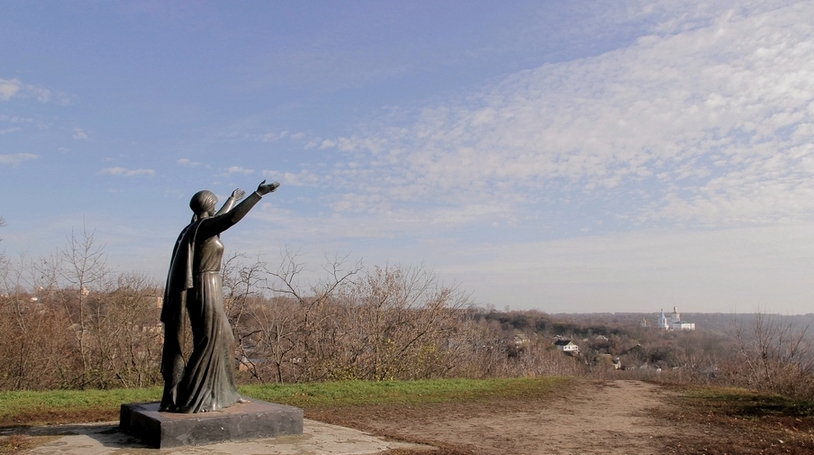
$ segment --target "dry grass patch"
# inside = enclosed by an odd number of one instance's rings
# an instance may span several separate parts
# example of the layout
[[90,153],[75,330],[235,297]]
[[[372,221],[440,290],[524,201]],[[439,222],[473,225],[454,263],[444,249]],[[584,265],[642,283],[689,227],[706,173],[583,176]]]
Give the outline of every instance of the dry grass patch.
[[683,426],[690,425],[700,430],[695,436],[686,438],[682,437],[668,438],[667,445],[672,453],[709,454],[814,454],[814,402],[795,400],[782,396],[733,388],[671,386],[677,393],[668,399],[673,406],[667,408],[654,410],[655,415]]

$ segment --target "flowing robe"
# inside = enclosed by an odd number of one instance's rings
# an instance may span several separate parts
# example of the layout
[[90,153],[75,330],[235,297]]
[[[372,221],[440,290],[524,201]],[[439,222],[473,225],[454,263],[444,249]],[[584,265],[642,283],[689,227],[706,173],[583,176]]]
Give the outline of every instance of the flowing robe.
[[[223,250],[219,234],[240,221],[262,197],[256,191],[231,210],[231,198],[215,216],[194,221],[181,232],[174,248],[165,291],[161,319],[165,326],[165,337],[162,358],[162,373],[165,383],[160,410],[175,412],[195,412],[214,411],[232,405],[240,399],[234,380],[234,338],[223,305],[222,280],[220,272]],[[193,350],[185,363],[182,348],[187,314],[192,332]]]

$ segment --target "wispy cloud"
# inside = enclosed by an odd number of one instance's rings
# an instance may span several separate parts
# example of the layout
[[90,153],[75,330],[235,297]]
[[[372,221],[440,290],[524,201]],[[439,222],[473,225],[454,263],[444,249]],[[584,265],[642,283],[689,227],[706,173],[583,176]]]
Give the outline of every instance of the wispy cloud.
[[79,128],[74,128],[72,137],[73,139],[82,140],[86,140],[88,139],[88,135],[83,129]]
[[265,170],[261,172],[263,176],[275,181],[278,181],[282,184],[296,186],[318,186],[320,182],[320,176],[308,170],[303,170],[297,173],[276,171],[272,170]]
[[113,167],[109,168],[101,169],[100,174],[112,175],[130,177],[139,176],[154,175],[155,171],[151,169],[129,169],[121,167]]
[[262,141],[265,142],[274,142],[287,137],[289,136],[289,132],[287,131],[280,131],[282,132],[274,133],[267,133],[262,136]]
[[0,79],[0,100],[4,101],[8,100],[19,92],[22,85],[19,80],[15,79],[10,80],[6,79]]
[[233,166],[226,169],[225,172],[227,175],[238,174],[242,174],[249,175],[254,173],[255,171],[251,169],[247,169],[239,166]]
[[16,154],[0,154],[0,164],[4,164],[17,165],[24,161],[38,159],[39,155],[27,153],[18,153]]
[[176,163],[177,164],[181,166],[192,167],[198,166],[202,163],[196,162],[186,158],[182,158],[177,160]]
[[0,114],[0,121],[8,122],[13,123],[32,123],[33,119],[32,118],[28,118],[16,116],[11,116],[3,114]]
[[351,204],[348,195],[336,196],[335,209],[378,210],[378,198],[474,208],[482,204],[538,204],[546,201],[545,189],[553,187],[574,197],[612,193],[636,202],[642,186],[648,188],[649,203],[618,206],[612,216],[647,222],[667,221],[717,226],[762,223],[785,219],[810,219],[814,214],[814,133],[814,28],[814,8],[807,2],[765,11],[733,10],[683,28],[677,23],[656,25],[659,34],[643,37],[631,46],[594,57],[536,68],[508,76],[476,94],[414,112],[412,124],[401,125],[376,124],[368,132],[334,139],[313,139],[308,147],[345,151],[348,160],[331,171],[336,182],[356,194]]
[[0,78],[0,101],[7,101],[14,97],[19,97],[24,98],[31,97],[36,98],[39,102],[44,103],[48,102],[51,96],[51,91],[44,88],[29,84],[25,84],[17,79],[4,79]]

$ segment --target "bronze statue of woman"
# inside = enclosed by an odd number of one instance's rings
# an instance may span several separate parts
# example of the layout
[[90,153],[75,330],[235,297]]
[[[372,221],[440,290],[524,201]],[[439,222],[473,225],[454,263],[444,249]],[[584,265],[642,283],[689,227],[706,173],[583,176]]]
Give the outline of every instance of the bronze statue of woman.
[[[237,391],[234,376],[234,339],[223,305],[222,280],[220,272],[223,250],[219,235],[242,219],[261,198],[279,187],[277,182],[266,184],[264,180],[251,195],[234,207],[235,202],[243,197],[244,191],[236,189],[216,214],[217,197],[211,192],[204,190],[195,194],[189,204],[194,214],[191,222],[179,235],[172,256],[165,290],[161,319],[165,326],[165,332],[161,371],[164,379],[164,390],[160,407],[161,411],[189,413],[215,411],[243,401]],[[193,348],[189,359],[185,363],[182,349],[187,313],[192,332]]]

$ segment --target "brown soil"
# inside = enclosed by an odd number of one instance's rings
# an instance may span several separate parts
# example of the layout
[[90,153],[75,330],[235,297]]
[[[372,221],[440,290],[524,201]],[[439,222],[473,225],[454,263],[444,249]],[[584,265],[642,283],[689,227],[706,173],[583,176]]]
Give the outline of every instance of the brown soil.
[[443,453],[456,454],[649,454],[664,453],[663,435],[670,435],[675,429],[666,421],[651,415],[650,411],[664,405],[665,390],[658,386],[638,381],[574,381],[572,389],[559,392],[557,396],[541,401],[496,400],[483,403],[449,404],[415,407],[366,408],[335,413],[330,411],[315,413],[311,417],[358,428],[389,437],[441,447]]
[[[547,398],[522,401],[502,399],[481,403],[447,404],[413,406],[365,407],[307,413],[307,417],[356,428],[399,440],[427,444],[440,448],[439,455],[481,454],[485,455],[508,454],[735,454],[814,453],[814,433],[765,419],[739,420],[708,414],[696,405],[688,406],[679,397],[679,393],[661,385],[630,380],[604,381],[578,381],[572,381],[572,387]],[[421,452],[401,452],[391,455],[416,455]]]
[[[796,415],[767,412],[768,408],[744,413],[725,403],[688,398],[687,387],[672,387],[632,380],[596,381],[577,379],[568,382],[568,388],[540,396],[530,396],[524,399],[492,399],[480,402],[414,405],[354,406],[325,410],[307,410],[306,417],[330,423],[356,428],[385,437],[437,447],[435,455],[561,454],[814,454],[814,418],[811,413]],[[0,455],[17,453],[39,442],[36,437],[15,436],[13,431],[0,438]],[[426,455],[427,451],[419,452],[394,451],[390,455]]]

